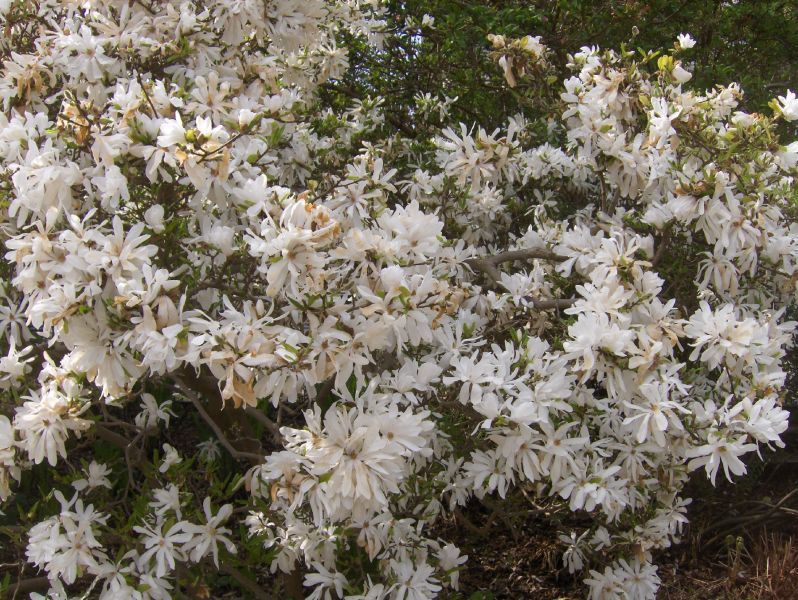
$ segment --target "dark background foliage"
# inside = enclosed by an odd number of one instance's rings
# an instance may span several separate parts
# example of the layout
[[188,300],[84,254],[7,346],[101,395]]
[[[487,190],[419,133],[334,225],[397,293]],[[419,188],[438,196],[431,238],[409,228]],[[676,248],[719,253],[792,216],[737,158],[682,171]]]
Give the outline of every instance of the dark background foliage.
[[[686,57],[695,61],[695,86],[706,87],[738,81],[746,93],[745,110],[764,111],[770,98],[798,85],[798,6],[794,1],[758,0],[554,0],[389,0],[388,23],[395,31],[382,52],[375,52],[362,43],[355,43],[350,58],[352,67],[346,80],[334,88],[347,91],[346,96],[369,94],[385,97],[391,115],[390,123],[406,133],[413,128],[413,98],[417,93],[441,91],[451,97],[458,97],[452,116],[492,128],[522,109],[527,113],[538,105],[535,100],[557,91],[548,89],[545,81],[524,93],[507,88],[500,71],[490,64],[488,33],[510,36],[540,35],[544,43],[552,49],[555,68],[562,75],[569,54],[588,44],[604,48],[637,47],[648,49],[671,47],[679,33],[690,33],[698,43]],[[433,27],[419,27],[425,14],[435,18]]]

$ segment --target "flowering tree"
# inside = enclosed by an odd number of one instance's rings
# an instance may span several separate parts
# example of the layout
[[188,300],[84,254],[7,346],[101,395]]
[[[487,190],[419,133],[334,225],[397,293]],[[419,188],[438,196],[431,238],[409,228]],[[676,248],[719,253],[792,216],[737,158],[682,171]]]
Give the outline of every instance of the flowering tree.
[[[453,99],[437,88],[417,95],[412,124],[387,120],[380,97],[329,98],[348,67],[347,39],[379,47],[390,33],[372,0],[35,0],[0,0],[2,72],[0,79],[0,192],[4,241],[0,429],[0,488],[9,539],[20,545],[31,569],[45,574],[51,598],[91,592],[105,598],[168,598],[184,587],[206,595],[223,583],[253,597],[266,597],[264,572],[289,595],[317,598],[429,598],[455,591],[467,558],[433,529],[473,500],[496,508],[515,495],[559,504],[592,517],[562,534],[565,566],[582,574],[592,598],[653,598],[659,582],[651,553],[676,541],[686,520],[683,488],[693,470],[713,481],[745,474],[743,456],[782,445],[788,414],[780,407],[785,374],[780,366],[794,327],[782,315],[797,291],[798,225],[793,223],[798,142],[781,146],[774,131],[779,121],[798,120],[798,101],[792,91],[772,102],[773,116],[738,112],[738,86],[692,91],[683,57],[695,42],[685,34],[665,53],[584,48],[569,58],[570,75],[558,84],[541,38],[490,36],[491,56],[514,94],[547,88],[535,110],[514,116],[495,132],[448,119]],[[411,27],[434,28],[431,18]]]

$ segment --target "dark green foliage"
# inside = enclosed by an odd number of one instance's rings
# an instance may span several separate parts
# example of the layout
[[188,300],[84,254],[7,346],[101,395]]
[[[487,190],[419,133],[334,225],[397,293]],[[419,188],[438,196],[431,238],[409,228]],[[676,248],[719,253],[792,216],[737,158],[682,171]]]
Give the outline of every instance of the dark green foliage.
[[[352,44],[351,67],[346,81],[331,86],[344,102],[347,97],[384,96],[389,115],[387,124],[408,134],[417,126],[414,97],[420,93],[440,91],[459,100],[453,105],[453,116],[465,122],[478,123],[490,130],[504,122],[507,117],[523,110],[528,117],[541,110],[540,100],[551,100],[559,92],[544,79],[519,92],[505,85],[500,69],[490,63],[488,33],[510,36],[540,35],[553,54],[551,58],[557,73],[564,74],[568,54],[587,44],[616,49],[623,44],[645,48],[671,48],[679,33],[690,33],[698,44],[684,56],[695,63],[695,84],[700,88],[738,81],[746,94],[744,109],[766,112],[768,100],[798,86],[798,4],[790,1],[761,0],[655,0],[646,2],[633,0],[391,0],[388,4],[390,35],[382,51],[376,52],[361,42]],[[435,18],[433,26],[421,26],[425,13]]]

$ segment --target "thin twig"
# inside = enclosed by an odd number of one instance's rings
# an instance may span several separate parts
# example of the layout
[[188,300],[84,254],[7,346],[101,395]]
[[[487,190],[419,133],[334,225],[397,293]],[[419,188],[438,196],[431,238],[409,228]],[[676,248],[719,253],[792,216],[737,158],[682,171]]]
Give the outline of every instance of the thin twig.
[[[138,491],[140,487],[134,476],[134,467],[138,466],[143,459],[143,444],[141,449],[134,447],[145,435],[145,431],[141,430],[131,442],[124,448],[124,453],[128,475],[128,479],[126,485],[124,493],[123,500],[127,499],[131,486]],[[135,450],[136,454],[135,458],[131,458],[131,449]]]
[[94,427],[95,436],[119,448],[124,449],[128,447],[132,443],[131,440],[117,433],[98,423],[96,423]]
[[145,84],[143,80],[140,73],[137,73],[136,76],[143,93],[148,104],[153,113],[153,117],[158,117],[160,116],[148,92],[147,92]]
[[467,517],[462,512],[459,508],[454,508],[454,515],[457,521],[472,533],[480,537],[485,537],[489,535],[491,526],[493,522],[500,512],[498,506],[494,506],[491,512],[486,520],[484,525],[480,527],[476,525]]
[[229,441],[217,423],[211,417],[205,409],[197,395],[193,391],[186,383],[176,376],[175,379],[181,386],[181,392],[190,400],[206,423],[213,431],[219,441],[233,458],[237,460],[248,460],[256,464],[260,464],[264,462],[264,457],[258,454],[237,450]]
[[798,493],[798,487],[784,496],[776,504],[762,503],[769,509],[750,514],[746,514],[734,517],[727,518],[722,520],[710,527],[704,532],[709,531],[718,530],[718,533],[711,538],[706,542],[702,544],[705,547],[710,547],[716,542],[730,533],[744,527],[759,524],[777,515],[779,511],[790,513],[793,511],[783,505],[793,496]]
[[280,427],[260,410],[254,407],[246,407],[245,413],[264,425],[274,439],[281,442],[283,438],[280,432]]

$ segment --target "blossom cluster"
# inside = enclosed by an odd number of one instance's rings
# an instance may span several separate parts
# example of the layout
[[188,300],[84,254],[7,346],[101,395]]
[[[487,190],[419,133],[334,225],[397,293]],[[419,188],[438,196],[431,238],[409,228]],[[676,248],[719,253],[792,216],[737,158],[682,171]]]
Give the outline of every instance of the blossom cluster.
[[[424,143],[391,130],[380,98],[353,99],[346,108],[325,106],[323,98],[348,69],[347,35],[379,47],[386,34],[378,2],[367,0],[142,0],[0,2],[0,23],[9,34],[0,41],[0,235],[6,248],[0,283],[0,497],[4,502],[45,460],[57,489],[41,500],[25,542],[27,560],[48,577],[51,598],[95,591],[103,598],[168,598],[178,581],[210,567],[257,588],[236,566],[299,578],[308,598],[431,598],[458,585],[467,557],[433,527],[474,505],[523,494],[591,515],[590,524],[561,532],[564,565],[583,576],[592,598],[653,598],[659,584],[653,552],[677,541],[686,521],[685,485],[693,472],[731,480],[747,471],[742,457],[784,445],[783,360],[795,326],[783,314],[798,292],[798,226],[792,221],[798,142],[781,146],[774,131],[780,120],[798,120],[798,102],[792,92],[775,100],[773,117],[739,111],[742,92],[734,85],[697,93],[683,57],[695,42],[683,34],[669,52],[640,54],[584,48],[573,55],[551,120],[519,114],[491,133],[478,124],[447,122],[451,98],[419,95],[419,115],[437,111],[444,123],[417,130]],[[491,37],[492,52],[509,86],[537,85],[552,68],[542,39]],[[226,459],[239,468],[233,478],[218,467]]]

